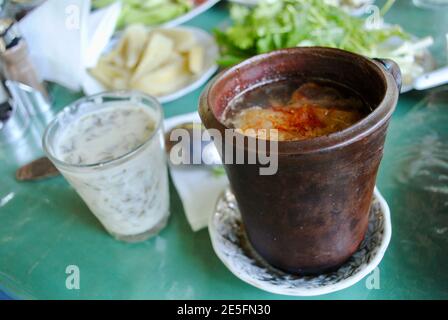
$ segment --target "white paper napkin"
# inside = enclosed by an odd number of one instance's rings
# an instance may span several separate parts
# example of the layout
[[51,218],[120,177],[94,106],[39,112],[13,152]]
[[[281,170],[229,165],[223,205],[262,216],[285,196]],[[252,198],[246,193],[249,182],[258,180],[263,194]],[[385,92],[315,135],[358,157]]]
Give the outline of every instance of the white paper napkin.
[[[226,175],[218,176],[213,175],[211,169],[204,166],[197,166],[181,167],[170,165],[170,172],[172,179],[181,199],[187,219],[193,231],[197,231],[207,226],[209,218],[214,210],[218,197],[225,189],[228,185],[228,180]],[[169,118],[165,120],[164,125],[166,132],[176,125],[187,122],[201,122],[200,118],[197,112],[187,114]]]
[[107,7],[94,11],[89,15],[88,24],[88,44],[86,49],[83,54],[84,64],[84,68],[90,68],[96,66],[97,62],[110,40],[114,33],[116,25],[120,15],[121,9],[121,2],[119,1]]
[[19,22],[18,26],[29,47],[30,57],[39,75],[43,79],[58,83],[72,90],[80,90],[82,81],[85,75],[86,68],[96,64],[97,60],[113,34],[122,4],[118,2],[106,8],[91,13],[91,0],[48,0],[32,11]]

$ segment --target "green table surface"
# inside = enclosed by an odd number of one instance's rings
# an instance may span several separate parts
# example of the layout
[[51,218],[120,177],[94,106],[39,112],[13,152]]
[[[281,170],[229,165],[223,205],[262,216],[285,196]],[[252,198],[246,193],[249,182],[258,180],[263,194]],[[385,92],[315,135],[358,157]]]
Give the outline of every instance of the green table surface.
[[[222,298],[267,299],[288,298],[259,290],[239,280],[222,264],[213,252],[207,229],[193,233],[188,225],[180,199],[172,183],[170,184],[171,216],[168,226],[156,237],[138,244],[123,243],[115,240],[107,234],[76,193],[61,176],[40,182],[18,183],[13,176],[18,166],[42,155],[33,130],[29,130],[23,139],[13,144],[0,147],[0,288],[13,298],[56,299],[101,298],[169,299]],[[391,208],[393,232],[391,243],[379,267],[379,289],[368,289],[365,279],[342,291],[318,297],[325,299],[371,299],[448,298],[448,86],[421,92],[411,92],[401,95],[398,105],[391,122],[377,184]],[[432,51],[439,65],[446,64],[445,35],[448,31],[448,11],[432,11],[415,8],[408,0],[396,3],[386,17],[388,22],[401,24],[404,28],[419,36],[432,35],[436,41]],[[187,23],[210,31],[228,17],[226,3],[222,3]],[[175,101],[164,105],[165,115],[168,117],[196,110],[201,88]],[[70,92],[58,86],[51,86],[56,111],[82,94]],[[77,265],[80,270],[80,290],[66,289],[67,265]]]

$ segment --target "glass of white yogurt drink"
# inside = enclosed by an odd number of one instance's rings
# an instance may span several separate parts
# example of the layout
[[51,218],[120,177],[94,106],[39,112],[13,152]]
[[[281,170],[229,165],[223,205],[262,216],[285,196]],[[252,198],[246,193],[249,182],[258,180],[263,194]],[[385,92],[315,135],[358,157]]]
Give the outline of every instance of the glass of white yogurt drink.
[[136,92],[118,91],[98,94],[80,99],[64,108],[47,127],[43,137],[43,146],[45,153],[85,202],[107,231],[117,239],[131,242],[142,241],[159,232],[166,225],[169,215],[169,195],[166,158],[163,133],[163,112],[160,105],[155,98]]

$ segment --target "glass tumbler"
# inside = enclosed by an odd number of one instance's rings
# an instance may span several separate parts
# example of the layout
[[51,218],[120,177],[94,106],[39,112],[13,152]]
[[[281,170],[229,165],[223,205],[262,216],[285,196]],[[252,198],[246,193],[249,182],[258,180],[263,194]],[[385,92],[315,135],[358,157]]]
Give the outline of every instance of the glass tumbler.
[[[76,101],[63,109],[47,127],[43,137],[43,147],[46,154],[66,179],[74,188],[108,232],[118,240],[131,242],[142,241],[157,233],[166,226],[169,215],[169,192],[163,128],[163,112],[160,105],[155,98],[136,92],[119,91],[108,92],[86,97]],[[143,107],[151,117],[154,123],[154,129],[146,141],[124,154],[101,162],[90,164],[77,164],[67,163],[58,156],[57,148],[64,129],[79,118],[95,111],[125,104],[132,106]]]

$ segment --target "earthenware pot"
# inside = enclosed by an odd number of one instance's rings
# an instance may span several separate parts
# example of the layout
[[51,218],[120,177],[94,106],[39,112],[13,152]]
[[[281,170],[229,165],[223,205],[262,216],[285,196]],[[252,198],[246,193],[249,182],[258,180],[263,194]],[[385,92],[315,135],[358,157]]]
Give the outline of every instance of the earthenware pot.
[[[377,172],[383,153],[383,147],[390,118],[396,105],[402,80],[398,66],[391,60],[372,59],[337,49],[318,47],[304,47],[280,50],[256,56],[218,74],[205,89],[200,98],[199,113],[206,128],[219,130],[223,135],[226,127],[221,121],[223,112],[234,97],[259,83],[298,77],[309,80],[324,79],[350,88],[359,94],[373,110],[364,118],[349,128],[326,136],[300,141],[279,141],[277,150],[268,147],[268,153],[277,156],[278,170],[274,175],[260,175],[260,167],[265,166],[259,161],[254,164],[226,164],[225,168],[239,207],[247,236],[254,249],[272,266],[295,274],[314,274],[333,270],[342,264],[356,251],[364,237],[368,223],[368,215],[374,189]],[[246,157],[261,152],[249,142],[247,136],[244,144],[236,144],[234,140],[224,142],[221,147],[231,148],[234,152],[243,151]]]

